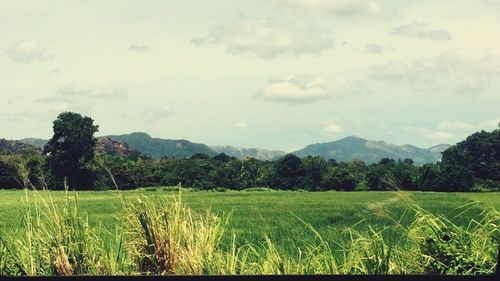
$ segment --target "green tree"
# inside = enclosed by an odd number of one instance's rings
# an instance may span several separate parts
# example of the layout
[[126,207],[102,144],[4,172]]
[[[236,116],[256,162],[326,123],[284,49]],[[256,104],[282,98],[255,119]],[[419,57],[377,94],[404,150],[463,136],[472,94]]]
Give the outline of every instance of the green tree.
[[463,166],[459,165],[442,165],[442,172],[443,170],[441,181],[441,191],[470,191],[474,184],[474,176],[472,172]]
[[98,130],[98,126],[93,124],[94,120],[89,117],[84,117],[78,113],[68,112],[62,112],[53,123],[53,128],[54,134],[47,144],[44,148],[44,153],[48,154],[47,164],[59,186],[65,177],[70,187],[77,188],[91,189],[95,180],[95,176],[87,165],[94,158],[94,150],[97,140],[94,135]]
[[221,153],[216,155],[211,159],[218,161],[224,162],[228,162],[232,160],[234,160],[237,158],[231,157],[229,156],[224,153]]
[[418,184],[420,190],[425,191],[436,191],[440,190],[441,180],[442,174],[441,170],[440,165],[432,164],[429,163],[422,166],[419,171],[419,175],[417,180]]
[[354,191],[356,187],[356,180],[353,174],[349,170],[348,168],[344,167],[335,167],[328,172],[323,179],[321,183],[322,190],[335,190]]
[[323,157],[317,156],[308,156],[302,159],[303,164],[307,177],[308,189],[315,190],[319,190],[320,188],[322,179],[324,174],[326,174],[329,164]]
[[0,187],[9,189],[12,188],[21,188],[22,186],[19,181],[18,178],[16,163],[9,158],[8,157],[0,156]]
[[474,177],[472,172],[463,166],[459,165],[453,165],[449,164],[445,165],[441,164],[425,164],[420,170],[418,180],[418,184],[421,190],[426,191],[442,191],[446,192],[451,191],[470,191],[474,184]]
[[397,183],[392,172],[392,165],[394,165],[394,160],[390,159],[387,163],[381,163],[385,161],[383,161],[379,164],[373,164],[369,166],[369,170],[366,175],[367,185],[369,188],[369,190],[374,190],[378,191],[387,190],[392,190],[398,188]]
[[287,154],[282,158],[278,160],[275,164],[275,175],[272,181],[273,182],[272,186],[283,189],[295,189],[301,187],[306,187],[304,186],[306,179],[306,171],[302,162],[300,158],[292,154]]
[[482,131],[474,133],[461,142],[449,148],[442,153],[442,164],[447,165],[461,165],[473,173],[476,178],[484,179],[488,179],[496,181],[500,181],[500,128],[491,132]]
[[355,177],[356,181],[356,185],[359,185],[365,178],[365,176],[368,170],[368,167],[364,161],[360,159],[354,159],[347,164],[347,168],[354,177]]
[[208,154],[204,153],[197,153],[193,155],[189,158],[194,160],[201,159],[208,159],[211,157]]
[[393,174],[395,179],[398,186],[406,190],[412,190],[416,188],[416,170],[412,163],[414,163],[412,159],[406,159],[402,161],[398,160],[393,169]]

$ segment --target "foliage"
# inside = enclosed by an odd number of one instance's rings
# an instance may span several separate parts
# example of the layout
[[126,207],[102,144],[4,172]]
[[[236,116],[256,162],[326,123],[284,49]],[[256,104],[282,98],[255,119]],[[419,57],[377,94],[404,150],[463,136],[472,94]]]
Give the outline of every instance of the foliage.
[[93,134],[98,131],[98,126],[93,125],[93,120],[89,117],[84,117],[77,113],[69,112],[62,112],[53,123],[53,128],[54,134],[47,144],[44,148],[44,153],[49,154],[47,161],[48,166],[56,179],[60,182],[66,178],[70,187],[84,189],[92,189],[94,180],[92,170],[85,165],[94,159],[94,150],[97,140]]
[[275,167],[275,176],[270,185],[277,188],[284,189],[288,190],[295,189],[306,186],[305,182],[306,178],[306,171],[302,162],[300,158],[292,154],[288,154],[276,162]]
[[336,167],[332,168],[328,174],[326,174],[321,183],[322,190],[335,190],[354,191],[356,186],[356,182],[355,178],[352,174],[347,168],[343,167]]
[[497,129],[491,132],[481,131],[468,136],[464,141],[460,142],[444,151],[443,152],[442,163],[445,165],[460,165],[471,171],[476,178],[483,179],[488,179],[496,181],[500,181],[500,129]]
[[[17,173],[18,164],[26,165],[31,184],[37,188],[41,187],[41,182],[46,182],[50,189],[62,188],[64,176],[70,185],[79,189],[105,190],[110,189],[133,189],[143,187],[168,186],[180,186],[202,190],[212,190],[218,188],[237,190],[252,188],[267,187],[272,189],[320,191],[331,190],[365,190],[376,191],[399,190],[442,191],[494,191],[500,189],[500,182],[497,178],[498,171],[498,130],[489,133],[481,132],[472,135],[466,140],[447,150],[444,154],[442,163],[426,164],[417,167],[411,159],[396,159],[383,158],[377,163],[367,165],[361,160],[355,159],[349,162],[341,162],[316,156],[309,156],[302,158],[289,154],[273,161],[263,161],[251,157],[241,160],[222,153],[212,156],[205,153],[199,153],[187,158],[165,157],[158,160],[132,155],[113,155],[101,153],[93,154],[92,145],[95,140],[92,135],[98,127],[92,124],[92,119],[72,113],[63,113],[61,118],[54,122],[55,133],[53,139],[47,144],[46,152],[51,152],[48,156],[33,152],[18,154],[8,153],[0,154],[0,188],[21,188]],[[64,138],[65,134],[73,134],[72,138]],[[81,125],[87,128],[86,132],[79,129]],[[481,153],[470,150],[479,149]]]

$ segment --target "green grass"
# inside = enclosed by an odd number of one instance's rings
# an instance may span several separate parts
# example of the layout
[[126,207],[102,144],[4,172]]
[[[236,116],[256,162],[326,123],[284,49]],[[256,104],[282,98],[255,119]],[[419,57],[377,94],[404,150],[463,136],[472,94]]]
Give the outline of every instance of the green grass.
[[[275,270],[281,268],[286,272],[303,272],[304,269],[294,268],[299,262],[288,264],[284,263],[282,257],[289,261],[297,258],[299,251],[311,250],[311,245],[320,245],[334,251],[335,258],[342,259],[343,255],[338,249],[348,241],[366,250],[367,257],[391,256],[389,245],[403,244],[401,230],[411,226],[419,231],[424,228],[415,225],[415,217],[408,213],[409,203],[449,221],[450,224],[465,228],[470,224],[471,220],[480,220],[484,209],[489,205],[500,211],[500,193],[433,193],[411,192],[302,192],[266,191],[232,192],[182,192],[182,199],[178,198],[178,193],[157,188],[156,191],[148,190],[128,191],[121,193],[130,205],[142,196],[173,201],[180,200],[196,212],[203,214],[208,210],[220,217],[230,215],[228,223],[221,234],[221,250],[229,252],[242,245],[255,245],[256,253],[264,262],[258,272],[280,273]],[[90,229],[98,229],[103,226],[112,232],[105,235],[101,232],[105,241],[116,241],[115,227],[119,227],[119,223],[131,210],[126,210],[116,191],[79,191],[78,196],[78,212],[87,214]],[[0,195],[0,237],[12,237],[15,230],[22,226],[21,220],[26,211],[26,207],[23,203],[26,195],[25,191],[11,191],[1,190]],[[370,264],[354,264],[355,272],[365,272],[361,268],[370,268],[371,272],[388,272],[388,262],[383,259],[351,258],[355,261],[364,261]],[[75,200],[73,196],[66,197],[64,192],[56,191],[50,193],[55,205],[61,205],[67,200]],[[39,201],[33,192],[28,191],[29,201]],[[329,264],[322,261],[315,261],[314,268],[317,273],[319,265]],[[325,255],[317,253],[318,259]],[[323,269],[319,272],[329,272]],[[161,208],[154,212],[161,212]]]
[[[265,242],[262,236],[266,235],[281,246],[293,249],[306,243],[315,236],[296,217],[310,224],[328,241],[333,241],[343,229],[358,224],[357,229],[367,229],[368,225],[382,227],[393,223],[380,213],[378,203],[390,208],[391,216],[400,217],[407,205],[399,199],[396,192],[259,192],[182,192],[182,202],[196,211],[201,212],[208,209],[219,215],[231,213],[228,229],[224,236],[224,241],[230,241],[232,231],[236,233],[239,243],[252,242]],[[478,206],[474,207],[457,217],[464,209],[455,209],[473,201],[492,203],[500,211],[500,193],[436,193],[410,192],[410,197],[421,207],[435,214],[443,215],[459,225],[466,226],[472,218],[478,218],[482,209]],[[123,213],[123,205],[114,191],[78,191],[80,209],[88,214],[90,226],[97,227],[99,223],[112,230],[118,221],[116,217]],[[0,190],[0,232],[9,233],[19,225],[24,208],[21,201],[24,196],[24,191],[12,191]],[[126,198],[137,198],[142,194],[152,198],[156,197],[171,200],[178,193],[159,190],[155,192],[143,191],[124,191]],[[57,203],[64,200],[64,191],[53,191],[52,196]]]

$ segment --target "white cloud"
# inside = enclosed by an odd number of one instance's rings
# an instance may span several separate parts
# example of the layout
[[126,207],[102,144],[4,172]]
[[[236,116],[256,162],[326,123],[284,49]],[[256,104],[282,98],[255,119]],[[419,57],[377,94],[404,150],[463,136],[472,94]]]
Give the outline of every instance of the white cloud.
[[127,93],[123,89],[115,88],[107,88],[93,89],[83,88],[75,84],[66,84],[58,89],[53,97],[46,99],[46,101],[57,100],[70,100],[76,98],[82,98],[107,99],[113,100],[118,99],[122,99],[127,97]]
[[287,144],[285,145],[286,147],[285,152],[287,153],[291,153],[299,150],[304,148],[304,145],[296,144]]
[[409,74],[410,70],[408,65],[404,63],[400,62],[391,62],[386,64],[380,65],[375,65],[372,69],[372,77],[383,80],[399,80]]
[[369,43],[365,45],[365,49],[364,52],[370,54],[382,54],[382,53],[387,50],[381,45],[373,43]]
[[343,127],[340,126],[340,125],[333,123],[324,127],[322,131],[322,135],[327,137],[331,137],[335,136],[344,131]]
[[423,127],[414,127],[410,126],[405,128],[407,131],[418,134],[425,139],[435,142],[447,142],[455,140],[457,137],[457,135],[452,133],[440,130],[435,130]]
[[66,102],[62,101],[52,103],[48,108],[49,109],[49,113],[54,114],[58,114],[62,112],[68,111],[75,112],[86,115],[91,115],[92,111],[91,107],[85,104],[79,103]]
[[456,136],[455,134],[443,131],[434,131],[436,132],[432,132],[425,134],[424,133],[424,137],[429,140],[436,141],[442,141],[451,140],[455,138],[456,138]]
[[152,49],[148,46],[142,45],[130,45],[129,47],[129,51],[134,52],[147,52],[151,50]]
[[318,76],[298,75],[296,76],[292,76],[284,79],[273,81],[267,85],[264,89],[260,91],[257,97],[269,100],[281,102],[300,103],[304,103],[311,102],[323,99],[328,99],[335,96],[340,97],[353,93],[358,93],[363,91],[363,85],[359,82],[350,82],[342,78],[337,78],[330,81]]
[[150,107],[146,108],[143,112],[143,115],[146,121],[151,122],[155,122],[166,118],[176,113],[168,106],[162,106],[160,107]]
[[441,130],[467,130],[475,127],[475,125],[471,123],[466,122],[450,121],[442,121],[437,124],[437,128]]
[[241,19],[231,24],[221,25],[214,28],[207,37],[193,39],[191,42],[196,45],[211,44],[220,44],[226,46],[228,52],[235,54],[244,53],[249,53],[262,58],[272,58],[284,54],[291,54],[295,55],[312,54],[319,55],[324,51],[333,48],[334,42],[329,29],[321,29],[305,24],[292,21],[277,20],[270,18],[263,20],[249,20]]
[[449,121],[447,120],[439,122],[436,127],[440,130],[444,130],[458,132],[467,133],[471,133],[482,130],[491,130],[496,128],[498,123],[500,119],[489,119],[491,120],[486,120],[478,122],[471,122]]
[[234,124],[234,127],[239,129],[243,129],[248,128],[248,124],[245,122],[238,122]]
[[464,139],[473,133],[483,130],[489,131],[495,129],[496,129],[499,119],[490,119],[476,122],[469,122],[453,121],[447,120],[439,122],[434,126],[429,127],[411,126],[404,127],[409,132],[414,133],[419,135],[425,139],[438,143],[453,143]]
[[43,46],[37,42],[33,41],[25,41],[13,46],[6,50],[7,54],[16,62],[21,63],[28,63],[35,60],[42,61],[49,60],[54,58],[54,54],[48,54],[45,46]]
[[447,31],[442,29],[432,29],[428,23],[422,22],[413,22],[413,23],[402,25],[395,28],[391,31],[390,35],[404,36],[422,39],[437,40],[452,40],[451,34]]
[[261,97],[272,100],[293,102],[298,101],[312,101],[320,99],[329,98],[330,94],[328,93],[326,80],[320,77],[295,76],[287,79],[276,81],[269,84],[260,94]]
[[478,52],[459,50],[451,50],[443,53],[434,59],[430,60],[422,60],[409,64],[401,62],[393,62],[386,64],[373,66],[371,70],[371,76],[376,79],[385,80],[395,83],[406,83],[415,89],[421,91],[444,92],[466,94],[476,94],[488,86],[493,77],[500,73],[500,54],[492,52]]
[[324,12],[332,14],[338,16],[349,16],[362,15],[362,16],[378,14],[381,9],[379,1],[355,0],[276,0],[280,3],[287,6],[299,9],[305,9]]
[[47,104],[47,107],[51,113],[59,113],[65,111],[72,111],[84,114],[89,114],[93,112],[92,108],[106,100],[113,101],[113,102],[122,100],[127,97],[127,93],[123,89],[113,88],[89,89],[79,87],[75,84],[67,84],[57,89],[57,91],[51,96],[47,98],[38,99],[38,101]]

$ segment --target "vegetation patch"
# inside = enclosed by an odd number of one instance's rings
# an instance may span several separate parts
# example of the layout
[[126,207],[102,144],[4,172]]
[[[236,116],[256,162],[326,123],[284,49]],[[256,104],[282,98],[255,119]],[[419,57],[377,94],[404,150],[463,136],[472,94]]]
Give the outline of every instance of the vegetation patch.
[[[131,275],[140,274],[169,275],[306,274],[490,274],[495,271],[500,227],[500,213],[494,206],[474,201],[462,201],[447,214],[440,214],[422,207],[431,195],[414,193],[365,193],[377,196],[378,205],[341,205],[335,214],[310,211],[326,218],[320,221],[311,219],[307,212],[289,212],[282,218],[277,211],[272,221],[284,230],[265,231],[265,224],[258,228],[240,221],[252,218],[250,205],[246,205],[246,217],[233,208],[226,208],[221,212],[219,202],[232,202],[239,204],[249,200],[261,201],[259,194],[281,196],[281,200],[297,199],[304,196],[299,193],[277,192],[211,193],[171,193],[165,197],[147,196],[148,192],[115,192],[111,193],[35,191],[24,190],[10,195],[21,196],[21,222],[10,235],[4,228],[0,233],[0,275]],[[89,215],[84,206],[95,201],[91,198],[105,195],[119,205],[112,224],[96,221],[99,217]],[[352,202],[360,201],[353,196],[359,193],[307,193],[318,199],[329,196],[350,198]],[[207,199],[220,208],[212,209],[198,205]],[[242,239],[243,229],[254,232],[253,239]],[[200,201],[196,203],[192,200],[198,197]],[[299,200],[295,200],[295,205],[301,205]],[[305,202],[312,201],[306,197]]]

